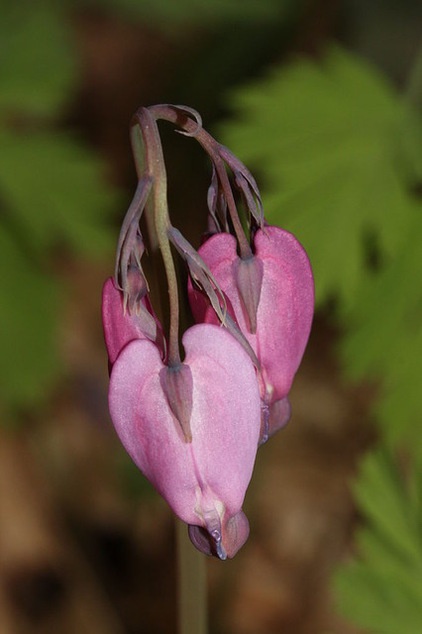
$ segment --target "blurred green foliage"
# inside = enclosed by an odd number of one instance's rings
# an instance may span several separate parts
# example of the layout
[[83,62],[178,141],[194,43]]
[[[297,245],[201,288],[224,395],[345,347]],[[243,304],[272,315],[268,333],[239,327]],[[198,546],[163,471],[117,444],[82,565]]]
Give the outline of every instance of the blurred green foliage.
[[17,412],[42,402],[60,371],[56,337],[60,300],[59,284],[54,274],[54,257],[59,251],[84,253],[91,257],[113,243],[107,225],[107,216],[115,198],[103,183],[102,168],[99,158],[76,138],[59,130],[57,123],[75,89],[76,73],[76,58],[69,35],[68,17],[58,3],[45,1],[35,4],[27,1],[15,2],[3,0],[1,4],[0,39],[2,45],[0,63],[0,182],[0,293],[2,300],[0,339],[0,401],[6,413],[2,421],[17,420]]
[[353,561],[337,574],[336,585],[342,612],[358,625],[377,634],[419,634],[421,626],[422,596],[422,464],[415,464],[411,478],[407,481],[401,474],[388,452],[380,450],[368,455],[361,466],[360,477],[355,487],[355,494],[367,524],[358,532],[357,547],[360,559]]
[[[401,96],[381,73],[364,61],[337,47],[330,47],[319,62],[298,59],[285,66],[276,66],[268,75],[233,92],[227,100],[235,116],[222,126],[224,142],[262,176],[267,219],[294,232],[308,250],[315,274],[317,302],[320,307],[333,304],[345,332],[340,346],[346,375],[358,381],[370,377],[381,385],[374,407],[380,430],[380,451],[368,455],[356,484],[356,500],[368,523],[358,533],[359,559],[339,572],[337,587],[340,606],[351,620],[377,634],[418,633],[422,622],[422,442],[422,423],[419,400],[421,381],[422,338],[422,202],[417,192],[422,180],[422,118],[418,100],[422,71],[420,60],[415,64],[420,75],[413,74],[411,89]],[[405,447],[410,460],[406,483],[401,479],[393,460],[385,458],[385,453],[393,452]]]
[[58,7],[58,3],[42,1],[35,4],[29,0],[14,2],[10,0],[0,0],[1,15],[0,30],[1,43],[0,74],[1,83],[0,100],[1,109],[12,114],[53,116],[64,106],[76,79],[76,66],[69,35],[68,23],[63,13]]
[[175,27],[182,23],[199,24],[210,24],[228,21],[265,21],[272,18],[282,10],[291,0],[223,0],[189,0],[147,0],[78,0],[69,4],[74,7],[79,5],[85,7],[99,7],[140,18],[144,21],[159,25],[163,30]]
[[406,112],[402,102],[384,77],[364,63],[338,48],[330,48],[320,65],[302,58],[286,67],[275,67],[268,76],[235,92],[229,99],[229,104],[236,113],[236,121],[230,121],[222,131],[226,144],[238,151],[246,162],[262,172],[265,185],[266,214],[270,221],[282,224],[299,236],[309,253],[315,272],[318,305],[335,296],[340,310],[349,311],[355,304],[356,295],[367,274],[367,254],[364,248],[364,239],[376,238],[381,255],[394,256],[403,243],[410,220],[414,214],[414,203],[407,191],[400,167],[409,164],[398,156],[401,147],[399,134]]

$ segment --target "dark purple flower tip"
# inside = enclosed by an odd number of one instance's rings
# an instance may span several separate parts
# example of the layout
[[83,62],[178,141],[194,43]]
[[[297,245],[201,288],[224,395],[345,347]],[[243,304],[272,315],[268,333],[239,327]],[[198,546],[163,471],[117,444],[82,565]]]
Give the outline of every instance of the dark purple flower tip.
[[197,525],[188,525],[188,531],[189,537],[194,546],[200,551],[207,555],[217,557],[222,560],[229,558],[233,558],[247,540],[249,535],[249,523],[246,516],[242,511],[239,512],[225,521],[216,528]]
[[291,405],[287,396],[269,405],[263,402],[261,404],[261,430],[259,444],[263,444],[278,431],[282,428],[289,422],[291,415]]

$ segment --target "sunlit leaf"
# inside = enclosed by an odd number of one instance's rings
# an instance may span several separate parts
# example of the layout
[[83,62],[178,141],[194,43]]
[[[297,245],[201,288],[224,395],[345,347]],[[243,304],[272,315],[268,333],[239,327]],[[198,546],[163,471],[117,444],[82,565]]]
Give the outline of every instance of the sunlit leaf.
[[360,379],[369,375],[380,379],[380,400],[375,406],[389,440],[396,441],[401,437],[417,440],[422,431],[420,412],[420,398],[422,346],[422,287],[420,283],[422,276],[422,254],[420,238],[422,234],[422,206],[414,202],[414,220],[409,227],[409,232],[401,250],[387,265],[366,279],[353,310],[348,332],[342,343],[345,370],[351,378]]
[[[292,230],[308,250],[315,273],[317,298],[320,303],[334,295],[340,299],[340,308],[347,310],[353,305],[357,291],[366,275],[367,254],[365,243],[375,235],[381,256],[393,256],[402,246],[413,212],[403,175],[403,166],[398,157],[400,132],[403,128],[404,106],[398,96],[382,76],[364,62],[337,48],[331,48],[320,63],[299,60],[285,67],[276,67],[268,76],[233,93],[228,101],[238,119],[226,122],[223,129],[225,142],[262,176],[267,217],[270,221]],[[410,117],[406,126],[412,126]]]

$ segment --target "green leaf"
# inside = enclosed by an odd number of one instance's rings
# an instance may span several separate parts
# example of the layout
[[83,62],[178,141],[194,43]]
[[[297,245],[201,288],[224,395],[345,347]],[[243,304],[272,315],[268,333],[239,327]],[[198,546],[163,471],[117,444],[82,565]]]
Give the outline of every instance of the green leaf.
[[107,229],[107,220],[116,198],[101,179],[101,164],[95,156],[71,137],[61,132],[41,132],[24,135],[0,130],[0,196],[11,220],[28,239],[33,249],[42,252],[47,248],[63,244],[79,252],[83,251],[94,255],[111,246],[110,233]]
[[60,304],[59,282],[47,269],[53,249],[64,249],[92,257],[113,246],[108,225],[109,215],[116,197],[105,184],[100,161],[75,138],[62,132],[48,131],[45,124],[56,117],[68,98],[76,76],[76,61],[69,40],[70,25],[62,4],[47,0],[39,2],[0,0],[0,85],[0,290],[2,301],[0,316],[0,402],[12,419],[17,411],[41,404],[60,373],[56,338],[57,308]]
[[34,3],[29,0],[1,0],[0,40],[1,44],[0,61],[0,109],[9,110],[40,115],[54,114],[64,103],[76,78],[76,66],[69,38],[70,26],[63,13],[60,3],[44,1]]
[[398,148],[404,110],[403,103],[382,76],[363,61],[337,48],[330,48],[320,65],[301,59],[286,67],[277,67],[266,77],[235,92],[228,100],[237,118],[226,123],[223,129],[224,142],[250,166],[262,174],[266,192],[264,199],[268,219],[293,231],[303,243],[309,254],[315,272],[317,300],[320,304],[334,295],[340,299],[340,309],[347,310],[353,306],[356,294],[366,275],[367,254],[364,241],[375,234],[380,252],[386,257],[394,255],[402,245],[413,211],[402,175],[402,166],[398,158]]
[[389,441],[394,442],[405,437],[416,447],[422,431],[420,413],[420,364],[422,356],[422,287],[420,283],[422,276],[422,254],[420,243],[422,232],[422,204],[414,202],[413,221],[410,226],[407,239],[399,253],[382,269],[365,280],[351,315],[352,320],[341,345],[344,366],[348,375],[356,380],[368,376],[381,378],[381,398],[375,407]]
[[59,299],[57,284],[51,277],[44,274],[35,263],[29,260],[0,223],[0,291],[1,301],[0,324],[0,347],[1,351],[0,374],[0,400],[2,406],[12,410],[25,404],[32,406],[40,404],[56,378],[59,368],[56,350],[56,314],[55,309]]
[[[409,504],[409,493],[403,478],[399,474],[393,461],[386,451],[380,450],[376,453],[370,453],[364,460],[361,466],[360,476],[354,488],[357,503],[379,538],[384,540],[390,546],[390,555],[394,552],[396,557],[404,564],[418,568],[422,571],[422,536],[419,530],[419,519],[412,504]],[[420,474],[413,474],[415,478]]]
[[365,518],[365,526],[358,530],[357,540],[359,559],[346,566],[337,573],[335,583],[339,607],[342,613],[358,625],[375,634],[419,634],[422,620],[422,508],[412,495],[412,488],[419,490],[422,479],[422,468],[415,464],[407,480],[400,475],[394,462],[383,450],[366,456],[355,490],[358,504],[362,510]]

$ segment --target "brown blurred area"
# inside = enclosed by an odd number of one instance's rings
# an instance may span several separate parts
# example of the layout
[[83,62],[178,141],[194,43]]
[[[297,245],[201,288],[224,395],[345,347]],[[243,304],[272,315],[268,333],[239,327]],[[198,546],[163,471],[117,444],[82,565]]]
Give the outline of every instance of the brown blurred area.
[[[134,477],[112,429],[107,409],[108,374],[100,321],[100,297],[103,281],[114,270],[113,254],[102,262],[66,261],[59,262],[68,293],[62,309],[61,351],[67,370],[67,381],[59,386],[42,418],[34,412],[32,423],[17,433],[0,431],[0,634],[173,634],[176,622],[173,518],[164,503],[146,484],[136,483],[137,490],[129,496],[124,479]],[[260,449],[245,507],[251,526],[251,538],[232,562],[208,561],[210,631],[219,634],[352,634],[357,631],[338,617],[330,590],[330,578],[336,564],[348,556],[356,515],[349,486],[359,456],[370,443],[373,435],[368,413],[372,390],[366,386],[348,387],[342,380],[336,356],[337,334],[326,315],[317,317],[310,344],[292,392],[293,419],[287,428]],[[68,123],[79,128],[108,163],[108,178],[130,196],[135,177],[130,154],[127,126],[137,106],[184,98],[183,89],[174,89],[174,77],[185,64],[187,73],[197,45],[205,35],[197,27],[176,38],[149,27],[94,12],[76,14],[70,27],[75,30],[81,73],[80,89],[68,114]],[[175,220],[196,244],[205,221],[204,193],[208,176],[189,143],[176,141],[169,151],[169,171],[174,182]],[[298,41],[301,48],[311,50],[330,33],[335,3],[325,3],[319,21],[308,15]],[[211,119],[218,114],[217,98],[212,105],[201,95],[190,107],[204,107]],[[116,210],[116,234],[124,211]],[[189,189],[182,184],[190,173]]]

